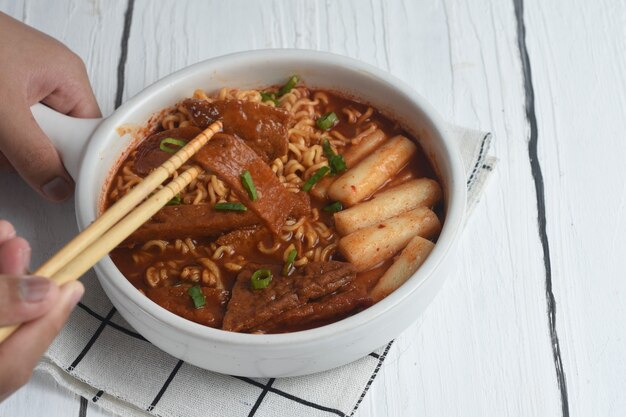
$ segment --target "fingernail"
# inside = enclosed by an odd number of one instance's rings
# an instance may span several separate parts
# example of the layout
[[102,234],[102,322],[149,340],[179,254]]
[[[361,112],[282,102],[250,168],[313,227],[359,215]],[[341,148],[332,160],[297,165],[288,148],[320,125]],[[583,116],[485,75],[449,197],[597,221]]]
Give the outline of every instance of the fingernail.
[[27,302],[39,302],[43,300],[46,296],[49,291],[51,283],[48,279],[41,277],[32,276],[34,277],[25,277],[20,279],[19,284],[19,289],[20,295],[23,300]]
[[66,199],[70,196],[72,191],[70,185],[64,178],[60,177],[56,177],[46,184],[42,186],[42,192],[50,199],[58,202],[62,201]]

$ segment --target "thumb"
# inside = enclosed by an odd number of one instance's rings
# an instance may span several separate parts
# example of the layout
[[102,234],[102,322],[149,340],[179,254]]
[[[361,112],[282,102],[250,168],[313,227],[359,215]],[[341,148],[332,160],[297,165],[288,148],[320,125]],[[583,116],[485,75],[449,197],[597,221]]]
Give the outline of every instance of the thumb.
[[8,107],[12,109],[12,114],[0,114],[0,118],[8,122],[0,124],[0,150],[15,169],[29,184],[33,188],[51,201],[63,201],[71,195],[73,190],[73,181],[66,171],[56,150],[48,138],[37,124],[27,104],[25,102],[12,106],[1,106],[5,109]]

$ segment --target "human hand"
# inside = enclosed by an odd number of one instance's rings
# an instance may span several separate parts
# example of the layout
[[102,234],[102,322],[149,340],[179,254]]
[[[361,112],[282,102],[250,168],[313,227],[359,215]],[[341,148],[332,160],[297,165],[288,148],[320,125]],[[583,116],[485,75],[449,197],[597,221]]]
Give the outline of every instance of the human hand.
[[0,327],[4,326],[25,323],[0,345],[0,403],[28,381],[38,360],[61,329],[72,310],[83,294],[84,288],[80,282],[70,282],[60,288],[46,278],[23,275],[27,270],[30,259],[30,248],[27,241],[17,236],[12,224],[0,219]]
[[2,96],[0,103],[0,170],[15,170],[37,191],[49,200],[60,201],[67,199],[72,194],[73,181],[65,169],[58,154],[50,141],[34,120],[29,107],[36,103],[41,102],[62,113],[72,116],[84,118],[93,118],[102,116],[93,94],[83,62],[79,57],[58,41],[0,12],[0,89]]

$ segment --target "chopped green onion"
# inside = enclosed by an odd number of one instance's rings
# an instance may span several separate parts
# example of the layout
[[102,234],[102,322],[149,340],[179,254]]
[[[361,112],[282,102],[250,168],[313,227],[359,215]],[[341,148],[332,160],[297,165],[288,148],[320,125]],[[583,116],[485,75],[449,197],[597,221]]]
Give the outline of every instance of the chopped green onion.
[[337,116],[334,112],[330,112],[323,115],[316,120],[316,123],[318,127],[322,130],[326,131],[330,129],[336,125],[339,121],[338,117]]
[[336,154],[333,150],[329,141],[326,137],[323,142],[323,149],[325,156],[329,159],[333,156],[337,155]]
[[315,174],[310,177],[304,184],[302,188],[305,192],[306,192],[310,191],[313,186],[323,177],[329,173],[330,169],[328,166],[324,166],[317,170]]
[[169,206],[180,205],[182,201],[180,194],[176,194],[167,204],[166,202],[166,206]]
[[279,104],[279,98],[288,93],[296,86],[299,80],[298,75],[293,75],[284,86],[281,87],[278,93],[268,92],[260,92],[261,98],[263,102],[272,101],[277,107]]
[[322,210],[326,212],[335,213],[340,211],[343,210],[343,206],[341,202],[340,201],[336,201],[322,208]]
[[331,175],[336,175],[346,170],[347,169],[345,161],[342,155],[336,154],[333,150],[328,139],[325,139],[323,143],[323,149],[326,156],[328,160],[331,171]]
[[180,148],[186,145],[186,142],[182,140],[171,138],[166,138],[161,141],[159,146],[162,151],[173,154],[177,152],[180,149],[174,149],[171,147],[165,145],[174,145]]
[[282,273],[284,276],[288,276],[291,272],[293,269],[295,259],[297,255],[297,250],[294,249],[289,252],[286,262],[283,267]]
[[194,305],[196,309],[199,309],[205,306],[206,302],[206,298],[202,292],[201,286],[197,285],[196,286],[190,287],[187,292],[192,299]]
[[329,159],[329,164],[331,169],[331,173],[332,175],[336,175],[345,171],[347,168],[345,161],[342,155],[336,155]]
[[261,98],[263,102],[271,101],[277,106],[279,105],[279,101],[277,100],[276,95],[275,93],[261,92],[260,91]]
[[256,201],[258,198],[257,191],[251,176],[250,172],[247,169],[245,172],[241,174],[241,181],[243,186],[246,190],[249,196],[252,201]]
[[278,93],[278,97],[280,97],[288,93],[295,87],[299,80],[298,76],[297,75],[293,75],[284,86],[282,86]]
[[254,290],[262,289],[266,288],[269,284],[273,277],[272,272],[268,269],[260,269],[255,271],[252,275],[251,280],[251,285]]
[[242,212],[247,211],[247,210],[246,206],[240,203],[239,203],[220,202],[222,203],[219,203],[215,204],[214,208],[219,211],[238,211]]

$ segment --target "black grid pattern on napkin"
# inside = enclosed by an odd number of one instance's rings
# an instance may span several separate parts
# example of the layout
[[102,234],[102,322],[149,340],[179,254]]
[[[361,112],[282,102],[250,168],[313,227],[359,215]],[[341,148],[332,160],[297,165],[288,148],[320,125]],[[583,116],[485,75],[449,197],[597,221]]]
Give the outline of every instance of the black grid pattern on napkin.
[[467,191],[469,194],[472,190],[473,186],[477,179],[481,168],[490,171],[492,170],[492,167],[484,164],[491,141],[492,137],[491,133],[488,132],[482,137],[478,153],[476,160],[469,176],[466,183]]
[[[276,378],[271,378],[265,383],[249,378],[236,376],[233,377],[250,385],[261,389],[260,393],[247,416],[254,416],[269,394],[275,395],[313,409],[326,412],[330,415],[335,415],[343,417],[352,417],[355,413],[376,377],[382,365],[393,342],[388,343],[381,354],[373,352],[367,356],[378,362],[366,384],[357,402],[349,414],[340,410],[309,401],[272,386]],[[71,374],[89,352],[107,326],[112,328],[127,336],[150,343],[139,334],[112,321],[113,316],[117,312],[115,308],[111,308],[105,317],[100,314],[81,302],[77,306],[101,323],[67,370]],[[179,360],[166,379],[146,411],[158,416],[154,410],[184,363],[184,361]],[[92,402],[96,403],[106,393],[100,389],[92,398]]]
[[147,410],[147,411],[151,412],[156,406],[174,378],[180,369],[184,361],[179,360],[161,388],[154,399],[151,403]]

